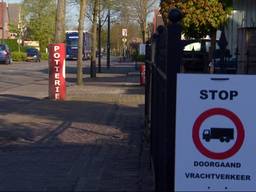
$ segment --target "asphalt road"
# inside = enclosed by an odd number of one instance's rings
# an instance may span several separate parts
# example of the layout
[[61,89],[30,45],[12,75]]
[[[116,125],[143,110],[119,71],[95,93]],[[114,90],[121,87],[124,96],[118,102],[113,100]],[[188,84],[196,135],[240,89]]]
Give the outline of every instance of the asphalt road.
[[[36,98],[43,98],[48,96],[48,61],[41,61],[40,63],[34,62],[15,62],[10,65],[0,64],[0,94],[8,94],[15,95],[17,94],[21,96],[32,96]],[[76,72],[76,61],[67,61],[67,79],[74,79]],[[66,84],[69,85],[74,84],[74,80]],[[30,94],[33,93],[33,95]]]
[[34,93],[35,93],[34,97],[43,97],[47,96],[48,86],[47,88],[48,78],[48,65],[46,61],[42,61],[44,62],[36,63],[28,62],[14,63],[10,65],[6,65],[2,64],[0,66],[0,93],[3,94],[17,94],[25,96],[32,96],[27,94],[32,91],[27,90],[29,89],[34,89]]
[[[48,61],[42,61],[40,62],[15,62],[10,65],[0,64],[0,94],[6,94],[23,96],[27,96],[41,99],[42,98],[48,97],[48,79],[49,81],[48,74]],[[68,87],[76,83],[76,61],[66,61],[66,83]],[[130,65],[128,66],[124,64],[116,62],[116,58],[112,58],[111,66],[113,64],[114,70],[112,67],[112,74],[120,71],[120,64],[123,72],[130,71],[131,73]],[[84,78],[88,79],[84,81],[92,81],[89,78],[90,69],[89,68],[90,65],[88,60],[84,62],[83,70],[84,68]],[[106,59],[104,56],[102,59],[102,72],[109,72],[106,66]],[[97,74],[97,78],[101,76],[101,74]]]

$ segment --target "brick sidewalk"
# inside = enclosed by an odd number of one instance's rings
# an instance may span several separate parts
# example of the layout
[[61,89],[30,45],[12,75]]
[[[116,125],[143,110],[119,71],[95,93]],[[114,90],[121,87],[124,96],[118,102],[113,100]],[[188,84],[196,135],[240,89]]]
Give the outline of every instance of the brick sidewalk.
[[134,69],[128,66],[119,70],[120,65],[116,65],[112,70],[106,70],[95,79],[86,79],[85,86],[68,86],[68,99],[64,102],[56,102],[45,99],[36,99],[32,97],[21,97],[10,95],[0,96],[0,103],[8,102],[13,104],[0,109],[0,141],[1,145],[0,152],[0,191],[125,191],[153,191],[153,183],[149,163],[149,151],[147,145],[143,142],[144,94],[143,88],[138,85],[139,77],[131,73]]

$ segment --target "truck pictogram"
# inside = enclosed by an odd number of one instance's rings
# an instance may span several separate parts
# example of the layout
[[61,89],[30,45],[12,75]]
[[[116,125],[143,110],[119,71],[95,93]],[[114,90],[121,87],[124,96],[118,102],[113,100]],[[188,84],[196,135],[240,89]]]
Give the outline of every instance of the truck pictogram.
[[234,139],[234,129],[232,128],[212,128],[210,129],[205,129],[203,132],[203,138],[206,142],[210,142],[211,139],[218,139],[221,141],[219,142],[224,142],[224,141],[228,143],[229,141]]

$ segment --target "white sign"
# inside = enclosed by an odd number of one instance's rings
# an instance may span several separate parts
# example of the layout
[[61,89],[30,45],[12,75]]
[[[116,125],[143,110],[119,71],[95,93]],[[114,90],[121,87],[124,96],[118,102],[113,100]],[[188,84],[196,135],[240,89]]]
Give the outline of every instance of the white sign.
[[39,41],[24,41],[24,46],[33,47],[37,48],[39,50],[40,49],[39,45]]
[[128,35],[128,30],[124,28],[123,30],[122,28],[122,35],[123,37],[127,37]]
[[146,44],[140,44],[139,47],[139,55],[146,55]]
[[176,138],[175,191],[256,191],[256,87],[253,86],[256,81],[256,76],[242,75],[210,75],[188,74],[179,74],[177,78],[177,98],[176,121]]
[[126,43],[127,42],[127,38],[123,37],[122,40],[123,43]]
[[17,43],[20,44],[22,43],[22,39],[17,39]]

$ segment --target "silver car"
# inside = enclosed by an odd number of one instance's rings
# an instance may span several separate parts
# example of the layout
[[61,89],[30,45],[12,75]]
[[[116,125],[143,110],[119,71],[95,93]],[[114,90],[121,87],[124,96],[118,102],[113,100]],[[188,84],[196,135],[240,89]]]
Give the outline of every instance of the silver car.
[[11,58],[11,54],[9,48],[6,44],[0,44],[0,62],[3,63],[7,64],[11,64],[12,59]]

